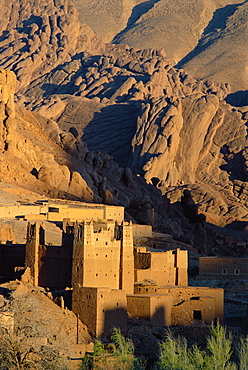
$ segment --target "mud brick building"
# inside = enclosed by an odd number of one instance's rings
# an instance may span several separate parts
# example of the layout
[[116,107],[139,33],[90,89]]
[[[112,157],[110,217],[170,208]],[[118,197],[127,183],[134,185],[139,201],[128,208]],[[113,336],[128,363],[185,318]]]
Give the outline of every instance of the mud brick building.
[[213,279],[217,278],[226,279],[234,278],[237,279],[248,279],[248,258],[230,257],[201,257],[199,260],[199,278],[206,279],[204,278]]
[[187,268],[187,251],[178,249],[166,251],[149,251],[144,247],[133,248],[133,230],[131,222],[118,222],[111,220],[85,220],[81,222],[71,222],[65,220],[61,247],[46,246],[41,244],[44,240],[44,231],[40,225],[29,225],[27,234],[26,257],[26,267],[30,268],[34,284],[43,286],[58,287],[73,286],[72,309],[88,327],[93,336],[99,337],[103,334],[109,334],[114,326],[118,326],[125,333],[127,321],[127,312],[133,317],[149,319],[153,325],[187,325],[199,320],[210,323],[215,320],[223,321],[223,290],[203,287],[194,287],[188,286]]
[[[93,336],[99,337],[103,334],[109,334],[114,326],[118,326],[125,333],[127,321],[127,314],[137,318],[145,318],[155,325],[187,325],[200,320],[210,323],[215,320],[223,321],[223,290],[210,288],[188,286],[188,277],[187,273],[188,263],[187,251],[178,249],[164,251],[133,246],[133,234],[137,237],[143,237],[151,235],[151,227],[142,225],[134,225],[130,222],[124,222],[124,207],[119,207],[88,204],[80,208],[54,205],[41,205],[44,214],[35,213],[37,208],[32,209],[30,215],[24,215],[29,220],[35,219],[37,214],[52,222],[59,222],[63,229],[62,236],[62,245],[56,246],[46,243],[48,231],[40,224],[28,224],[26,246],[1,246],[1,257],[0,266],[3,271],[9,256],[13,252],[16,256],[11,265],[11,270],[16,266],[29,267],[33,284],[54,289],[64,289],[68,287],[72,288],[72,309],[88,327]],[[11,271],[5,271],[7,275]],[[20,211],[24,213],[25,208]]]

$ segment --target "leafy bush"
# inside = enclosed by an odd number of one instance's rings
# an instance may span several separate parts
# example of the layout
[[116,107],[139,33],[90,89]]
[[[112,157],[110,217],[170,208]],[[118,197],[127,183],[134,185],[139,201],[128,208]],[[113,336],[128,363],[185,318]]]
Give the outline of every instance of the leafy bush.
[[92,354],[88,354],[83,358],[82,363],[81,370],[91,370],[89,369],[105,370],[109,369],[113,370],[141,370],[145,368],[145,365],[134,356],[134,347],[133,342],[129,339],[124,337],[121,333],[120,328],[113,328],[113,334],[111,337],[112,343],[106,346],[101,342],[99,340],[95,340],[94,347],[94,351]]
[[[165,340],[159,344],[159,357],[157,362],[152,367],[153,370],[248,370],[248,337],[239,340],[236,345],[231,334],[222,326],[219,323],[215,326],[213,325],[207,340],[206,348],[203,349],[195,344],[189,347],[186,339],[182,337],[174,338],[172,333],[168,330]],[[119,370],[135,370],[147,369],[146,364],[139,361],[134,355],[134,346],[132,341],[124,337],[118,328],[114,328],[112,338],[113,343],[105,347],[101,342],[96,340],[93,354],[84,357],[81,370],[97,369],[102,370],[112,369]],[[111,348],[111,355],[109,351]]]
[[240,341],[239,361],[240,366],[238,367],[232,359],[232,338],[229,332],[227,333],[226,329],[219,324],[215,326],[212,326],[210,334],[207,340],[207,344],[206,349],[202,350],[196,345],[190,348],[187,346],[187,342],[185,338],[180,338],[174,339],[172,333],[168,332],[166,340],[160,344],[160,350],[159,359],[154,368],[158,370],[228,370],[243,370],[248,369],[247,365],[248,355],[247,353],[248,345],[246,341]]

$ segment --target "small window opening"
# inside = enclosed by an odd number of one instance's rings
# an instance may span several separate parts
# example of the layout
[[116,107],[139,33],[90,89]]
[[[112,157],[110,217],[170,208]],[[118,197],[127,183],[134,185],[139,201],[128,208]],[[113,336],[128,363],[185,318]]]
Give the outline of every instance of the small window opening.
[[199,310],[193,310],[193,319],[196,320],[202,320],[202,312]]
[[226,275],[227,274],[227,270],[228,269],[224,268],[222,270],[222,275]]
[[235,275],[239,275],[240,273],[240,269],[235,269],[234,272]]

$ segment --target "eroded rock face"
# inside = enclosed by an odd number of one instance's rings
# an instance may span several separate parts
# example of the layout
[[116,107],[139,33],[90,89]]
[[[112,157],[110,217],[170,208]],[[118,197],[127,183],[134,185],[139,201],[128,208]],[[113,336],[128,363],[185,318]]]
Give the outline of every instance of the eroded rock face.
[[[92,201],[94,197],[93,192],[87,184],[80,173],[74,171],[72,158],[63,151],[64,148],[73,153],[77,152],[80,159],[80,148],[84,157],[87,148],[81,144],[77,148],[76,140],[71,134],[61,131],[55,122],[44,123],[45,119],[41,117],[41,123],[30,113],[26,111],[16,109],[14,102],[14,94],[16,82],[16,78],[13,72],[0,70],[0,102],[1,106],[0,127],[0,138],[1,158],[0,175],[2,179],[17,183],[21,185],[32,186],[33,190],[64,192],[81,199]],[[56,140],[49,142],[49,136]]]
[[[164,232],[170,232],[174,237],[182,239],[185,234],[189,243],[194,244],[194,233],[182,211],[177,211],[175,215],[171,218],[169,201],[155,186],[147,184],[143,178],[133,175],[129,167],[120,168],[110,155],[98,151],[90,152],[86,146],[74,136],[61,130],[56,123],[38,114],[34,115],[25,109],[12,106],[15,112],[14,125],[9,128],[8,135],[14,135],[13,145],[3,149],[0,158],[0,178],[7,182],[53,197],[57,197],[75,200],[92,201],[126,206],[137,221],[148,224],[152,222],[152,215],[154,211],[154,222],[155,228]],[[13,101],[13,92],[8,85],[12,80],[6,81],[5,92],[9,90],[7,101]],[[10,77],[15,81],[11,72]],[[0,142],[3,143],[4,138],[1,138]],[[66,135],[70,138],[65,140]],[[4,71],[0,72],[4,75]]]
[[[185,98],[176,106],[159,108],[155,120],[146,119],[148,115],[141,114],[139,128],[148,128],[140,135],[139,129],[133,140],[134,150],[133,164],[137,170],[143,169],[144,177],[151,183],[154,176],[160,179],[159,187],[163,193],[168,193],[175,202],[180,199],[182,188],[188,186],[192,189],[195,201],[201,205],[201,211],[220,216],[220,221],[222,225],[230,221],[232,207],[237,207],[240,218],[247,217],[247,207],[245,197],[247,176],[246,157],[245,149],[247,145],[246,128],[246,120],[242,119],[240,112],[234,110],[224,102],[220,100],[213,94],[205,96],[201,96],[196,99],[191,96]],[[158,107],[158,101],[152,104],[146,104],[146,111],[151,112]],[[168,191],[168,187],[174,187],[174,191]],[[180,192],[175,191],[179,186]]]
[[135,48],[146,48],[165,49],[171,64],[178,64],[192,75],[207,79],[211,78],[217,82],[229,82],[233,91],[247,90],[247,55],[248,51],[247,34],[247,15],[248,3],[237,0],[153,0],[147,1],[141,0],[105,0],[100,2],[89,0],[76,0],[75,4],[79,11],[80,20],[88,25],[108,42],[123,43]]
[[1,0],[0,5],[4,12],[4,16],[1,16],[0,27],[1,36],[0,45],[1,60],[0,67],[11,69],[16,73],[19,87],[26,86],[35,79],[39,78],[48,73],[59,65],[72,60],[72,57],[85,50],[92,52],[99,52],[103,46],[98,36],[87,26],[79,24],[77,12],[73,4],[69,0],[23,1],[12,1],[8,2]]
[[79,11],[79,15],[81,22],[87,23],[94,31],[102,37],[105,42],[110,42],[114,37],[118,33],[123,29],[124,29],[132,12],[132,10],[136,3],[136,0],[103,0],[100,2],[96,0],[74,0],[75,5]]
[[[247,175],[247,152],[246,129],[248,108],[234,108],[225,103],[224,99],[230,91],[228,84],[201,80],[191,76],[183,70],[172,67],[164,51],[151,49],[135,49],[125,45],[103,45],[93,32],[78,22],[77,13],[71,2],[64,0],[58,1],[47,0],[37,3],[20,1],[4,4],[6,19],[1,22],[2,34],[0,41],[1,64],[17,72],[17,98],[19,105],[33,110],[34,115],[22,109],[18,110],[17,118],[11,123],[11,117],[3,105],[2,147],[4,154],[1,158],[1,175],[29,184],[55,195],[67,194],[88,200],[102,201],[127,206],[136,198],[141,198],[148,193],[151,203],[162,218],[164,213],[155,197],[143,182],[139,186],[127,167],[144,177],[148,183],[154,183],[152,179],[156,178],[157,190],[176,202],[185,188],[192,190],[194,200],[201,205],[199,209],[224,224],[238,218],[246,219],[248,213],[246,201]],[[15,142],[7,126],[15,123],[19,139]],[[12,154],[17,159],[9,166]],[[150,218],[144,206],[144,215],[145,219]]]
[[15,90],[16,80],[15,76],[13,72],[4,70],[0,70],[0,150],[1,152],[5,151],[9,149],[13,149],[15,144],[15,136],[14,134],[16,126],[15,115],[14,94]]
[[[238,92],[248,90],[247,77],[247,60],[246,56],[248,52],[247,32],[248,24],[248,6],[247,2],[228,1],[228,4],[220,8],[214,13],[212,18],[205,30],[195,49],[180,62],[179,66],[186,69],[191,74],[196,75],[202,78],[211,78],[218,82],[223,81],[229,82],[232,92]],[[232,101],[237,103],[242,102],[242,97],[240,98],[237,93],[236,98]]]

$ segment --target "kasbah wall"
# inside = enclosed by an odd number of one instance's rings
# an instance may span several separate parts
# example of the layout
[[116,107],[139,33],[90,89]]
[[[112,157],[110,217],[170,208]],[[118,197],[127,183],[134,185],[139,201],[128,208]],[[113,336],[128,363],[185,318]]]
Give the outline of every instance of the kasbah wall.
[[[91,334],[97,337],[111,333],[113,326],[119,327],[125,333],[127,321],[127,311],[132,317],[149,319],[152,324],[166,326],[175,324],[188,325],[200,320],[210,323],[217,320],[222,322],[223,316],[223,289],[188,286],[187,269],[187,252],[179,249],[161,252],[148,251],[143,247],[133,248],[133,230],[142,236],[152,233],[150,228],[133,227],[132,222],[124,222],[124,208],[110,206],[109,210],[105,209],[111,219],[93,218],[92,204],[88,209],[89,213],[84,210],[84,215],[88,215],[88,219],[82,220],[82,212],[68,213],[68,206],[65,214],[55,207],[47,213],[52,213],[61,221],[61,214],[73,216],[73,222],[67,216],[63,223],[62,246],[44,246],[45,232],[42,226],[35,223],[28,226],[25,253],[25,266],[30,268],[33,284],[56,289],[63,289],[67,287],[73,287],[72,300],[72,310],[88,327]],[[75,221],[77,215],[80,219]],[[117,221],[113,218],[117,215]]]
[[201,257],[199,260],[199,278],[207,278],[211,279],[218,278],[224,278],[222,279],[233,277],[242,279],[247,278],[248,274],[248,268],[247,270],[248,262],[248,258],[228,257]]

